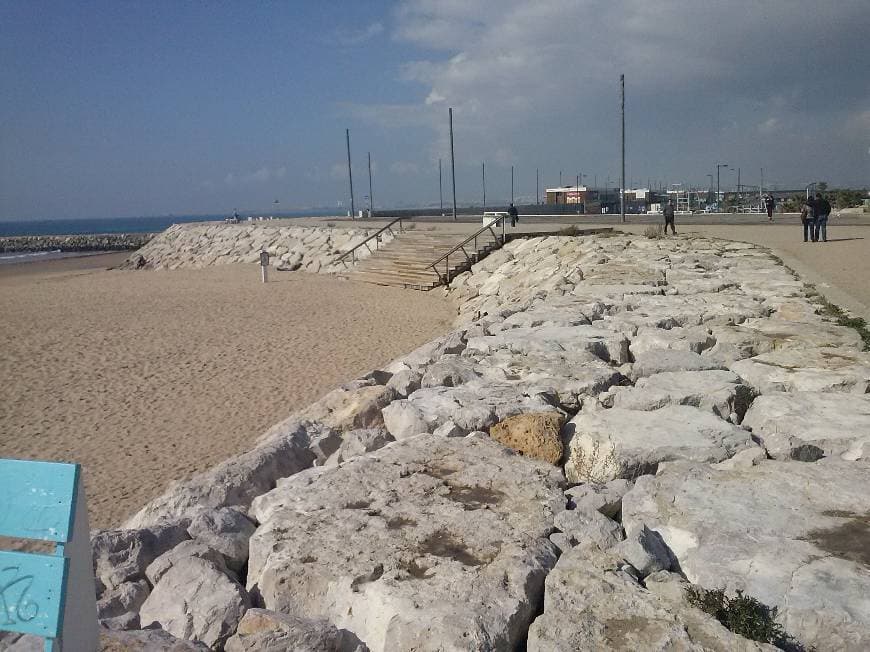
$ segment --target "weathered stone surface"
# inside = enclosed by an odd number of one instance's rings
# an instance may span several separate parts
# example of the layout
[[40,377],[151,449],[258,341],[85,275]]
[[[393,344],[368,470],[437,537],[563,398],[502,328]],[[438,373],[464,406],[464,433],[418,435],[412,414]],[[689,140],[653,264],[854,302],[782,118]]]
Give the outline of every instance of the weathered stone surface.
[[100,620],[113,619],[129,613],[136,614],[150,592],[150,588],[147,582],[143,579],[132,582],[126,582],[113,589],[106,590],[97,602],[97,615]]
[[353,381],[329,393],[318,401],[294,416],[320,423],[341,431],[382,426],[383,420],[380,411],[396,397],[395,391],[388,385],[373,384],[372,380]]
[[751,428],[754,436],[758,437],[770,456],[777,459],[815,460],[822,456],[842,456],[853,460],[870,455],[870,395],[804,392],[784,393],[765,394],[756,400],[744,418],[744,425]]
[[728,366],[732,371],[763,393],[782,391],[843,392],[864,394],[870,392],[870,356],[848,348],[790,348],[771,351],[752,358],[736,361]]
[[403,369],[393,375],[387,385],[390,388],[395,392],[396,397],[401,398],[405,398],[414,391],[420,388],[422,377],[419,372],[408,369]]
[[191,517],[203,511],[229,506],[238,506],[245,510],[253,498],[273,488],[277,480],[309,467],[318,456],[310,449],[325,441],[335,442],[326,448],[337,449],[340,439],[335,431],[318,424],[290,420],[272,428],[254,449],[221,463],[209,470],[181,483],[175,483],[162,495],[151,501],[124,524],[128,528],[139,528],[166,520],[177,520],[183,517]]
[[616,518],[620,511],[622,498],[633,485],[625,479],[616,479],[603,484],[583,484],[567,489],[565,493],[569,500],[569,509],[595,510],[612,519]]
[[628,530],[645,525],[661,534],[690,581],[710,589],[723,587],[732,592],[739,588],[769,606],[777,606],[785,629],[805,645],[821,650],[868,649],[870,642],[870,549],[867,545],[870,466],[866,461],[846,462],[831,459],[812,463],[767,461],[747,469],[720,471],[703,464],[674,461],[654,476],[642,477],[623,499],[623,523]]
[[91,539],[93,559],[96,580],[108,589],[114,589],[127,582],[133,582],[143,579],[146,567],[159,556],[189,538],[186,529],[189,522],[183,521],[175,524],[160,524],[149,528],[130,530],[105,530],[95,532]]
[[646,412],[616,408],[608,409],[584,410],[567,423],[563,431],[566,447],[565,473],[569,481],[602,483],[618,478],[632,478],[647,473],[653,473],[661,462],[679,459],[715,462],[722,461],[750,444],[749,433],[697,408],[686,406],[668,406],[658,410]]
[[544,394],[542,390],[534,393],[521,382],[493,384],[480,381],[475,381],[456,387],[423,388],[410,395],[407,399],[394,401],[383,410],[384,423],[391,435],[397,439],[402,439],[425,432],[433,432],[444,423],[452,421],[462,433],[488,429],[493,424],[515,414],[534,412],[557,411],[552,403],[555,398]]
[[531,652],[575,652],[579,650],[600,650],[630,652],[642,650],[712,650],[724,652],[774,649],[756,644],[731,633],[711,617],[682,603],[668,601],[643,588],[630,574],[620,569],[619,555],[578,547],[564,553],[547,579],[543,614],[536,619],[530,628],[527,649]]
[[192,540],[186,540],[157,558],[145,570],[145,575],[152,586],[156,585],[167,571],[175,565],[186,563],[188,559],[193,558],[201,559],[211,563],[224,573],[230,572],[226,566],[225,558],[219,552],[200,541]]
[[666,372],[675,372],[698,371],[721,369],[722,365],[710,357],[704,357],[691,351],[668,349],[655,349],[646,351],[636,356],[631,373],[632,379],[636,380],[640,378]]
[[664,542],[660,534],[651,530],[644,525],[633,532],[629,532],[625,540],[616,545],[615,552],[635,568],[641,579],[655,572],[671,570],[676,560]]
[[443,438],[426,435],[401,441],[332,469],[316,468],[282,481],[276,489],[255,501],[251,511],[261,524],[251,541],[248,586],[266,608],[304,618],[325,618],[355,634],[373,650],[511,649],[522,637],[540,596],[546,571],[555,563],[555,550],[548,540],[554,513],[563,509],[562,476],[556,467],[517,455],[485,437]]
[[629,361],[628,341],[625,336],[617,332],[592,326],[575,326],[573,327],[553,327],[519,328],[509,330],[494,336],[484,337],[475,337],[468,340],[466,351],[486,354],[501,350],[507,350],[518,354],[540,353],[556,353],[574,350],[585,350],[606,361],[613,361],[619,364]]
[[669,405],[688,405],[712,412],[723,419],[728,419],[733,412],[737,415],[739,423],[756,394],[750,387],[742,383],[740,378],[732,372],[720,370],[708,371],[666,372],[639,378],[634,387],[614,387],[612,403],[614,407],[638,410],[654,410]]
[[170,567],[155,586],[140,610],[140,619],[143,627],[147,628],[155,623],[175,637],[201,642],[212,648],[221,649],[226,640],[235,630],[246,609],[250,606],[249,598],[243,587],[223,573],[211,563],[202,559],[191,557],[184,562]]
[[462,353],[466,347],[465,330],[457,330],[423,345],[406,356],[387,365],[386,370],[396,374],[402,371],[409,370],[421,376],[427,367],[445,355]]
[[255,525],[236,507],[227,507],[200,513],[192,519],[188,531],[191,537],[217,551],[224,557],[227,567],[238,572],[247,561],[248,555],[248,541],[255,529]]
[[396,439],[384,428],[373,428],[371,429],[359,429],[350,431],[344,434],[340,447],[327,463],[327,466],[333,466],[381,448]]
[[225,648],[226,652],[283,652],[291,650],[295,652],[367,652],[368,648],[354,635],[346,630],[340,630],[324,619],[309,619],[287,615],[263,609],[249,609],[240,622],[236,634],[228,640]]
[[205,652],[209,650],[208,646],[197,642],[178,639],[162,629],[149,629],[145,630],[123,631],[111,631],[103,630],[100,634],[100,652]]
[[559,413],[553,412],[523,414],[512,416],[490,427],[490,436],[497,441],[510,448],[526,456],[553,464],[557,464],[561,461],[563,450],[560,432],[564,419]]
[[787,348],[796,347],[802,349],[812,347],[824,348],[828,347],[839,348],[860,349],[862,345],[861,337],[856,331],[827,322],[794,322],[778,319],[753,318],[747,320],[741,325],[746,329],[755,331],[770,339],[773,343],[772,348]]
[[473,363],[469,359],[458,355],[443,355],[440,360],[428,366],[421,380],[421,387],[455,387],[480,378],[480,374],[475,371]]
[[640,328],[633,338],[629,347],[631,354],[636,357],[641,354],[652,350],[661,349],[683,350],[700,353],[714,345],[716,341],[704,327],[677,327],[668,330],[657,328]]
[[756,465],[768,459],[765,449],[759,446],[755,446],[740,451],[730,458],[721,462],[712,465],[715,469],[722,470],[746,469]]
[[554,520],[554,526],[567,536],[572,546],[592,544],[603,550],[607,550],[623,540],[622,528],[619,524],[595,510],[587,510],[581,509],[568,510],[558,513]]

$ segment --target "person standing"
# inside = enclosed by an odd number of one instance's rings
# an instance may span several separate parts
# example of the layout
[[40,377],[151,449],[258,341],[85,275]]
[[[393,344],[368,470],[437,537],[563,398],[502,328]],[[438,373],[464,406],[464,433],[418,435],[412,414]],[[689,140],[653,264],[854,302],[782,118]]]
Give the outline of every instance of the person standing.
[[668,226],[669,225],[674,235],[676,234],[675,227],[675,211],[673,201],[669,199],[668,203],[665,207],[663,211],[665,221],[664,232],[666,235]]
[[821,193],[817,193],[815,199],[815,215],[814,234],[813,241],[816,242],[822,241],[827,243],[827,223],[831,210],[831,204],[825,199]]
[[518,216],[518,212],[516,208],[512,202],[511,202],[509,207],[508,212],[510,216],[511,223],[511,227],[516,227],[519,220]]
[[764,202],[766,208],[769,221],[772,221],[773,212],[775,208],[775,201],[771,195],[767,195]]
[[803,229],[803,241],[807,242],[811,240],[815,242],[815,211],[814,200],[812,197],[808,197],[802,206],[800,216]]

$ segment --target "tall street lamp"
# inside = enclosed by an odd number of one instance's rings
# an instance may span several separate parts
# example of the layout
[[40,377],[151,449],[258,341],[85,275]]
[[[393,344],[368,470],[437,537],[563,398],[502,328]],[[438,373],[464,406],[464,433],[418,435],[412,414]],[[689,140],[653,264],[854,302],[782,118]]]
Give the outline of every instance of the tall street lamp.
[[728,168],[728,164],[722,164],[716,163],[717,173],[717,192],[716,201],[718,206],[720,200],[720,168]]

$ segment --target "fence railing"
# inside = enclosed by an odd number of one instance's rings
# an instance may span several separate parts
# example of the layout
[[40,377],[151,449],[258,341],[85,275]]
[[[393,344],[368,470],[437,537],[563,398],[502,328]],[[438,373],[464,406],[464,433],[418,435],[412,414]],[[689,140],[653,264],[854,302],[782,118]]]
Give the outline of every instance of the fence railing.
[[392,228],[397,222],[399,233],[404,232],[404,230],[402,222],[413,218],[402,216],[394,219],[376,232],[368,237],[340,256],[333,262],[337,263],[340,262],[346,266],[346,258],[350,256],[352,262],[356,262],[356,252],[361,246],[366,246],[370,253],[373,253],[371,246],[368,244],[371,240],[375,239],[375,250],[379,249],[379,245],[381,240],[380,236],[386,231],[394,232]]
[[[435,261],[427,266],[432,269],[441,281],[447,285],[451,281],[449,260],[450,256],[461,250],[468,263],[474,263],[479,250],[478,245],[478,239],[484,232],[489,231],[494,241],[500,245],[503,245],[505,241],[505,216],[499,216],[494,219],[469,236],[451,249]],[[465,247],[469,242],[473,242],[474,252],[474,258],[466,251]],[[437,267],[443,260],[445,264],[445,272],[444,277],[439,273]],[[501,236],[492,228],[501,222]]]

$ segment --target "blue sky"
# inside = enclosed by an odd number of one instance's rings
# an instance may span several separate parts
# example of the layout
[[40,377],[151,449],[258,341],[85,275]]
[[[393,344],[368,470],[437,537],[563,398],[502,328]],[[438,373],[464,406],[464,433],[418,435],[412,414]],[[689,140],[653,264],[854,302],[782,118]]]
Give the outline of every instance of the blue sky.
[[[865,2],[842,0],[824,5],[786,0],[738,0],[729,3],[539,0],[405,0],[397,2],[45,2],[0,0],[0,219],[22,219],[231,212],[233,208],[267,211],[276,198],[284,210],[348,201],[343,129],[350,127],[357,203],[368,193],[365,154],[372,151],[376,204],[424,203],[438,200],[437,159],[443,157],[448,180],[447,106],[455,107],[458,194],[460,201],[480,201],[480,161],[487,161],[487,196],[508,197],[512,163],[517,169],[517,195],[535,197],[535,167],[541,167],[544,185],[554,185],[562,168],[566,181],[582,171],[585,183],[614,184],[618,170],[618,75],[627,74],[628,179],[706,184],[718,161],[741,167],[743,183],[757,183],[761,166],[767,179],[783,188],[822,179],[834,184],[870,184],[870,44],[870,15]],[[725,172],[722,185],[735,183],[736,174]]]

